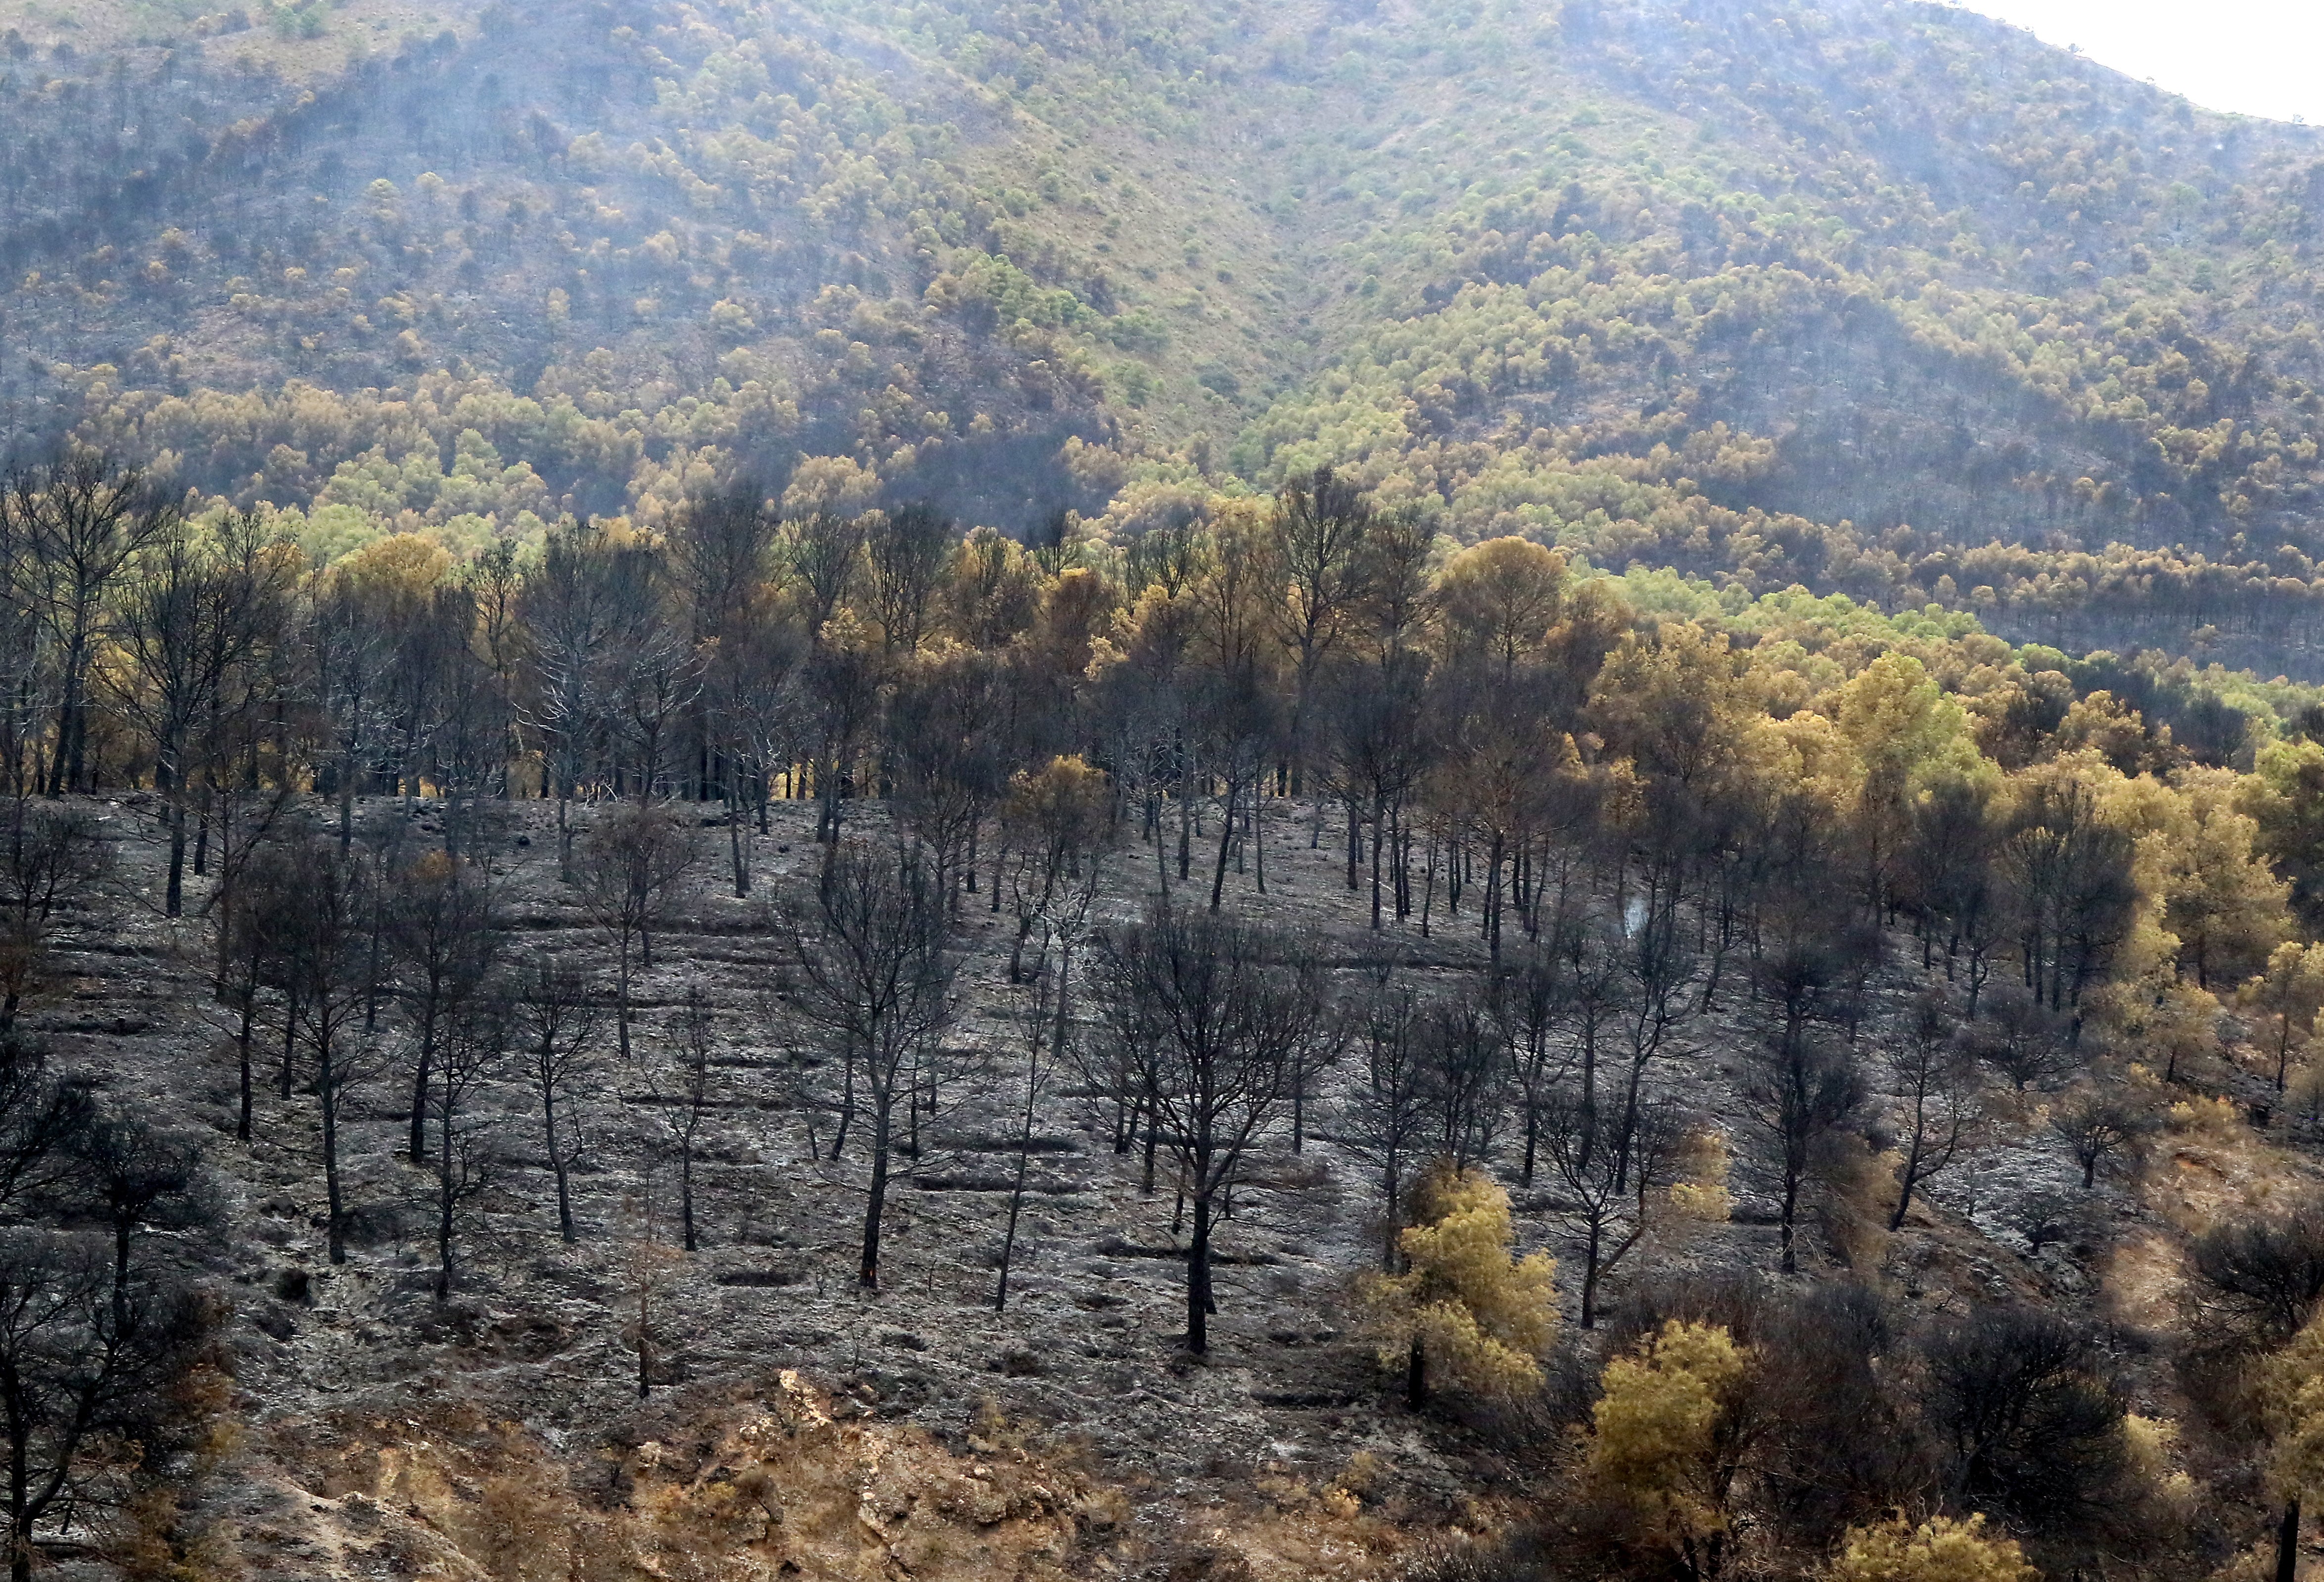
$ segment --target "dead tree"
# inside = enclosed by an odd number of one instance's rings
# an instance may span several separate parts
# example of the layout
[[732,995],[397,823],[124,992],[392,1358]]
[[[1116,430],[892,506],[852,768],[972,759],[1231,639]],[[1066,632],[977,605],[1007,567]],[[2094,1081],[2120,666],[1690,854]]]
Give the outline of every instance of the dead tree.
[[862,648],[819,644],[803,667],[803,688],[808,707],[814,790],[818,805],[816,840],[825,844],[825,869],[830,869],[840,838],[847,785],[859,754],[878,717],[885,673],[881,656]]
[[348,1217],[342,1128],[345,1109],[350,1091],[374,1072],[375,1052],[364,1046],[361,1031],[363,1008],[374,992],[370,974],[371,912],[377,903],[375,877],[369,858],[309,839],[296,848],[293,880],[273,898],[279,911],[268,922],[286,950],[285,974],[295,1007],[290,1028],[304,1035],[311,1088],[318,1103],[327,1207],[327,1238],[330,1263],[345,1263]]
[[1382,1269],[1396,1273],[1407,1179],[1425,1159],[1432,1123],[1418,1044],[1425,1009],[1416,993],[1410,987],[1381,984],[1362,1013],[1356,1076],[1338,1141],[1378,1172],[1382,1222]]
[[973,653],[922,658],[900,675],[886,716],[886,759],[896,777],[891,809],[899,826],[928,848],[941,888],[956,909],[963,883],[973,884],[978,840],[1009,787],[1004,672],[987,656]]
[[2052,1088],[2070,1075],[2081,1062],[2074,1047],[2070,1018],[2043,1005],[2034,995],[2017,984],[1997,984],[1986,998],[1985,1016],[1971,1026],[1972,1049],[1977,1057],[1990,1065],[2019,1091]]
[[1523,1145],[1519,1178],[1521,1185],[1531,1186],[1536,1173],[1542,1110],[1554,1087],[1566,1077],[1568,1065],[1554,1036],[1569,1004],[1568,984],[1554,952],[1535,951],[1526,961],[1497,976],[1491,1007],[1507,1053],[1509,1090],[1522,1114]]
[[416,1030],[416,1050],[409,1124],[408,1156],[415,1165],[428,1163],[427,1125],[433,1064],[441,1030],[484,986],[500,947],[496,898],[487,869],[460,861],[440,851],[429,851],[395,873],[383,901],[386,944],[397,971],[397,989]]
[[810,640],[820,644],[824,631],[861,571],[870,520],[818,510],[790,522],[785,542],[785,557],[791,574],[798,578],[805,595]]
[[1004,1311],[1040,1102],[1061,1051],[1057,1044],[1064,1026],[1056,1003],[1062,992],[1062,963],[1057,969],[1038,970],[1015,1009],[1013,1020],[1024,1046],[1023,1101],[1019,1117],[1008,1210],[1000,1256],[993,1304],[996,1312]]
[[622,552],[625,620],[610,650],[608,695],[616,780],[626,778],[638,805],[645,805],[671,791],[671,771],[684,722],[691,718],[703,691],[703,652],[688,643],[669,604],[667,566],[658,551],[632,549]]
[[608,673],[617,639],[630,617],[617,566],[618,551],[600,525],[586,521],[549,534],[540,568],[525,580],[521,608],[533,654],[532,704],[518,719],[540,746],[546,786],[557,800],[560,878],[573,883],[574,830],[569,808],[598,762],[608,735],[613,679]]
[[1601,1118],[1585,1111],[1576,1090],[1563,1086],[1545,1098],[1541,1143],[1557,1188],[1556,1215],[1581,1243],[1579,1317],[1582,1329],[1595,1327],[1603,1280],[1640,1244],[1651,1228],[1655,1210],[1673,1180],[1671,1171],[1685,1136],[1685,1121],[1669,1102],[1651,1096],[1637,1108],[1618,1110]]
[[698,1250],[696,1207],[695,1172],[701,1130],[714,1101],[713,1059],[716,1036],[715,1016],[698,977],[688,983],[668,1069],[659,1074],[651,1098],[663,1132],[678,1158],[681,1245],[689,1255]]
[[428,1105],[438,1129],[434,1160],[436,1239],[438,1259],[435,1292],[439,1302],[450,1297],[457,1241],[482,1200],[496,1187],[504,1173],[499,1135],[503,1117],[482,1103],[507,1070],[511,1026],[498,997],[479,995],[459,1006],[447,1021]]
[[167,1448],[179,1432],[182,1386],[210,1346],[217,1309],[183,1276],[151,1259],[133,1265],[124,1289],[103,1239],[29,1225],[0,1229],[0,1379],[5,1379],[5,1412],[0,1412],[0,1449],[12,1472],[0,1486],[5,1511],[11,1582],[31,1582],[47,1529],[66,1514],[83,1511],[117,1488],[121,1446],[136,1444],[151,1454]]
[[619,1053],[625,1063],[631,1057],[631,990],[633,952],[646,970],[652,967],[651,939],[672,901],[678,881],[696,861],[696,849],[670,814],[655,805],[627,804],[612,812],[590,831],[581,845],[578,866],[580,899],[592,921],[612,936],[616,956],[616,1020]]
[[181,915],[189,802],[195,777],[225,745],[220,717],[229,712],[233,683],[278,635],[290,589],[290,554],[255,512],[244,512],[204,534],[173,520],[140,551],[118,604],[113,638],[129,665],[108,681],[109,702],[138,725],[153,747],[155,785],[166,799],[171,848],[163,907],[170,917]]
[[215,1204],[201,1191],[200,1154],[198,1146],[134,1117],[93,1111],[69,1135],[71,1196],[79,1198],[109,1236],[113,1250],[112,1294],[115,1329],[129,1329],[135,1281],[135,1256],[140,1232],[163,1228],[189,1228],[215,1219]]
[[[780,523],[756,479],[741,478],[721,491],[695,492],[672,525],[669,536],[671,573],[679,602],[691,621],[692,647],[706,658],[705,687],[696,725],[696,775],[706,789],[714,780],[724,788],[731,816],[739,806],[741,784],[759,765],[741,746],[735,714],[761,685],[753,665],[734,660],[755,650],[754,637],[777,624],[766,617],[773,544]],[[735,842],[738,894],[748,894],[739,841]]]
[[918,648],[926,630],[930,604],[959,534],[956,526],[926,503],[915,503],[875,516],[866,535],[864,562],[869,575],[871,612],[881,628],[884,645],[891,651],[909,653]]
[[1904,1044],[1892,1059],[1901,1087],[1904,1111],[1898,1143],[1903,1156],[1898,1168],[1899,1194],[1888,1225],[1892,1231],[1901,1228],[1916,1191],[1930,1179],[1951,1166],[1970,1145],[1980,1118],[1976,1073],[1953,1038],[1942,996],[1932,993],[1922,996],[1911,1008]]
[[957,964],[948,946],[946,898],[917,851],[850,844],[837,847],[815,898],[792,901],[782,919],[797,969],[797,1010],[861,1090],[872,1120],[870,1180],[858,1278],[865,1288],[878,1287],[881,1233],[897,1107],[939,1056],[938,1043],[952,1016],[950,989]]
[[1221,827],[1208,906],[1213,915],[1220,911],[1227,867],[1240,837],[1248,835],[1255,845],[1261,832],[1257,816],[1261,778],[1274,760],[1281,740],[1281,722],[1275,696],[1255,664],[1239,664],[1204,676],[1195,710],[1204,767],[1217,782]]
[[59,912],[82,902],[111,869],[110,853],[97,819],[81,810],[35,805],[13,798],[0,809],[0,1035],[12,1029],[24,997],[38,986],[47,967],[51,929]]
[[771,780],[800,757],[807,734],[798,670],[806,649],[790,626],[762,612],[743,612],[730,622],[709,654],[705,675],[704,696],[710,745],[720,759],[720,782],[725,796],[730,861],[735,896],[748,897],[752,883],[750,815],[754,807],[763,833]]
[[392,634],[357,591],[335,579],[319,575],[310,602],[305,637],[312,690],[330,759],[330,776],[338,810],[337,838],[343,853],[351,847],[354,834],[354,801],[381,751],[389,723],[386,676]]
[[1695,1008],[1686,989],[1695,977],[1696,962],[1678,916],[1675,895],[1646,897],[1640,919],[1629,928],[1620,949],[1621,974],[1617,985],[1617,1026],[1627,1061],[1618,1101],[1618,1138],[1635,1134],[1650,1066],[1671,1051],[1673,1039]]
[[544,952],[515,985],[510,1009],[513,1036],[527,1078],[540,1103],[546,1154],[555,1184],[560,1237],[569,1245],[578,1240],[570,1192],[570,1174],[586,1145],[581,1109],[586,1096],[595,1090],[599,1075],[595,1046],[599,1008],[582,975]]
[[1286,961],[1280,943],[1268,934],[1210,917],[1167,915],[1120,931],[1102,944],[1096,992],[1117,1006],[1116,1019],[1133,1019],[1153,1028],[1156,1068],[1151,1097],[1156,1121],[1193,1211],[1193,1233],[1187,1247],[1186,1344],[1197,1355],[1207,1349],[1207,1315],[1212,1311],[1211,1240],[1217,1208],[1240,1173],[1249,1152],[1284,1114],[1301,1051],[1323,1033],[1328,1008],[1314,980]]
[[2094,1189],[2098,1172],[2102,1165],[2135,1159],[2149,1135],[2155,1129],[2153,1118],[2126,1094],[2090,1089],[2070,1097],[2052,1112],[2051,1127],[2064,1140],[2081,1173],[2081,1187],[2086,1191]]
[[262,918],[277,904],[266,899],[272,883],[263,868],[254,865],[245,872],[219,915],[221,943],[217,986],[220,998],[228,1006],[235,1023],[233,1037],[238,1063],[237,1141],[251,1141],[254,1107],[254,1044],[260,993],[267,982],[274,952]]
[[1824,1035],[1821,1024],[1833,1013],[1828,996],[1836,972],[1830,955],[1812,943],[1794,943],[1762,962],[1758,987],[1766,1010],[1766,1028],[1747,1052],[1747,1069],[1740,1095],[1742,1113],[1758,1135],[1757,1169],[1777,1197],[1782,1273],[1796,1274],[1795,1232],[1803,1199],[1827,1141],[1858,1117],[1866,1101],[1866,1087],[1853,1050]]
[[34,602],[56,654],[60,682],[54,748],[46,789],[51,797],[87,787],[86,754],[91,674],[99,650],[111,635],[114,586],[132,558],[173,527],[180,514],[176,503],[141,473],[94,450],[76,449],[48,465],[13,475],[0,490],[0,514],[29,552]]
[[1506,1056],[1499,1032],[1489,1012],[1465,995],[1455,1000],[1430,1005],[1420,1016],[1414,1046],[1421,1101],[1428,1119],[1431,1154],[1461,1172],[1485,1162],[1493,1153],[1504,1115],[1507,1092]]
[[1094,1009],[1102,1027],[1102,1035],[1073,1043],[1065,1051],[1087,1094],[1103,1102],[1110,1108],[1113,1150],[1117,1156],[1129,1154],[1143,1132],[1145,1160],[1140,1191],[1148,1196],[1154,1191],[1157,1136],[1150,1096],[1157,1073],[1156,1045],[1158,1035],[1139,1005],[1099,995]]

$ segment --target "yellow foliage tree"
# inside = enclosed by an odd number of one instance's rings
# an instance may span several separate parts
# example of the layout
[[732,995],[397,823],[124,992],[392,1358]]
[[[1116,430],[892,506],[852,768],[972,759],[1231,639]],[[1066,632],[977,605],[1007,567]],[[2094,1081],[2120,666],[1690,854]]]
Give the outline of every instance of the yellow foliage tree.
[[2137,711],[2128,709],[2109,693],[2101,689],[2072,703],[2052,735],[2058,750],[2063,754],[2090,750],[2125,777],[2136,774],[2148,752],[2144,720]]
[[1646,1528],[1674,1553],[1689,1577],[1716,1576],[1729,1523],[1729,1500],[1746,1439],[1736,1406],[1739,1389],[1750,1371],[1752,1357],[1723,1326],[1673,1319],[1628,1354],[1609,1360],[1601,1374],[1601,1394],[1594,1411],[1587,1473],[1602,1491],[1634,1505]]
[[1544,643],[1560,614],[1567,565],[1563,556],[1527,540],[1507,536],[1480,543],[1455,556],[1446,566],[1437,593],[1449,643],[1454,651],[1486,658],[1506,676]]
[[1381,1365],[1406,1366],[1407,1401],[1416,1408],[1425,1400],[1431,1364],[1464,1387],[1480,1393],[1507,1392],[1540,1384],[1540,1359],[1555,1336],[1554,1261],[1541,1252],[1512,1259],[1513,1228],[1507,1192],[1483,1173],[1439,1167],[1417,1189],[1421,1221],[1406,1229],[1398,1239],[1406,1271],[1399,1275],[1368,1275],[1361,1292],[1381,1334]]
[[[1591,722],[1617,755],[1629,757],[1643,794],[1637,812],[1646,819],[1674,793],[1683,801],[1749,794],[1794,760],[1814,769],[1837,753],[1822,750],[1832,744],[1786,738],[1765,713],[1747,658],[1732,648],[1727,637],[1691,628],[1667,628],[1651,639],[1627,635],[1609,654],[1592,690]],[[1787,749],[1799,756],[1793,761],[1783,759]]]
[[[1106,776],[1077,755],[1054,757],[1044,768],[1021,770],[1011,777],[1001,814],[1009,877],[1006,887],[1019,924],[1010,962],[1010,982],[1023,980],[1023,952],[1038,928],[1054,932],[1066,913],[1085,915],[1090,898],[1085,888],[1072,886],[1103,844],[1110,809],[1110,791]],[[1043,932],[1042,955],[1046,958],[1050,932]],[[995,906],[1001,898],[1001,881],[996,878]]]
[[1978,757],[1963,708],[1911,656],[1894,652],[1884,654],[1839,689],[1831,717],[1860,766],[1854,799],[1853,820],[1866,864],[1870,896],[1880,897],[1893,881],[1892,869],[1909,836],[1914,795],[1936,777],[1969,777],[1978,770]]
[[2269,1040],[2275,1062],[2274,1081],[2278,1092],[2284,1090],[2291,1053],[2310,1037],[2319,1008],[2324,1008],[2324,944],[2304,946],[2295,941],[2278,944],[2268,958],[2264,970],[2246,981],[2237,996],[2242,1004],[2268,1016],[2272,1024]]
[[2200,988],[2212,989],[2216,976],[2236,981],[2259,965],[2289,929],[2288,884],[2275,876],[2261,849],[2258,822],[2233,806],[2230,777],[2214,773],[2181,777],[2175,786],[2173,814],[2138,839],[2142,887],[2150,888],[2163,907],[2162,924],[2181,943],[2180,963],[2192,972]]
[[865,467],[848,456],[807,456],[798,464],[780,501],[785,517],[793,519],[817,514],[844,518],[852,517],[869,507],[877,496],[880,482],[876,470]]
[[415,534],[395,534],[376,540],[337,561],[331,569],[332,584],[355,599],[374,619],[392,622],[411,619],[451,573],[452,558],[443,547]]
[[940,602],[950,633],[973,647],[997,649],[1033,625],[1039,612],[1043,580],[1040,570],[1020,547],[988,526],[973,529],[957,547]]
[[2127,1046],[2140,1051],[2148,1064],[2160,1065],[2165,1082],[2177,1082],[2183,1067],[2215,1056],[2218,1046],[2218,1005],[2215,996],[2163,972],[2148,972],[2109,986],[2101,1004],[2116,1038]]
[[1981,1513],[1961,1521],[1941,1516],[1915,1526],[1900,1514],[1878,1524],[1849,1530],[1829,1574],[1831,1582],[2040,1582],[2040,1572],[2026,1563],[2017,1541],[1986,1535]]
[[1725,1136],[1716,1130],[1706,1128],[1691,1133],[1681,1148],[1677,1174],[1667,1193],[1673,1209],[1680,1219],[1703,1226],[1728,1223],[1732,1212],[1732,1199],[1728,1184],[1732,1158]]
[[2299,1544],[2303,1501],[2324,1487],[2324,1318],[2310,1320],[2284,1347],[2267,1359],[2256,1379],[2261,1418],[2269,1438],[2268,1481],[2283,1505],[2277,1535],[2277,1576],[2292,1577]]

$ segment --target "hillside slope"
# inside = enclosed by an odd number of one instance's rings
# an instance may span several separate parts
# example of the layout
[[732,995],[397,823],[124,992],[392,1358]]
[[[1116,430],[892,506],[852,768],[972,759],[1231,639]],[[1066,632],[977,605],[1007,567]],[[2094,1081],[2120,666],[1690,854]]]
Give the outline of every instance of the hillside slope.
[[1715,580],[1973,609],[1996,630],[2079,649],[2154,648],[2315,675],[2319,347],[2312,321],[2324,149],[2309,129],[2212,115],[1980,17],[1928,5],[1656,4],[969,5],[526,3],[409,9],[358,2],[218,12],[142,1],[14,12],[0,76],[0,264],[10,279],[0,410],[19,452],[72,427],[149,457],[204,495],[300,510],[325,553],[401,521],[470,547],[576,510],[652,520],[693,479],[741,469],[778,485],[803,456],[848,456],[851,491],[921,496],[1017,531],[1068,507],[1134,532],[1160,500],[1331,460],[1434,513],[1457,538],[1514,530],[1558,540],[1604,566],[1668,565]]

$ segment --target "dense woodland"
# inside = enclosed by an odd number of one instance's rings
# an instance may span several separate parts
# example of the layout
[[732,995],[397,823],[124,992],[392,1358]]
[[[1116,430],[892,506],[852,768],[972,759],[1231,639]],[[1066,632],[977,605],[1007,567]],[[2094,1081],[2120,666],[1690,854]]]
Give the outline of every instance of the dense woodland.
[[1339,466],[1464,541],[1518,533],[1610,570],[1669,566],[1757,596],[1798,584],[1897,611],[1939,602],[2016,639],[2316,676],[2317,133],[2209,114],[1977,16],[1930,7],[1459,4],[836,6],[545,0],[390,17],[374,0],[203,12],[175,0],[23,11],[0,53],[0,186],[9,204],[0,418],[26,455],[63,432],[135,455],[222,510],[276,506],[316,554],[418,530],[462,554],[576,514],[624,515],[649,530],[704,478],[844,454],[876,474],[884,504],[920,499],[1012,533],[1061,508],[1136,528],[1168,513],[1178,492]]

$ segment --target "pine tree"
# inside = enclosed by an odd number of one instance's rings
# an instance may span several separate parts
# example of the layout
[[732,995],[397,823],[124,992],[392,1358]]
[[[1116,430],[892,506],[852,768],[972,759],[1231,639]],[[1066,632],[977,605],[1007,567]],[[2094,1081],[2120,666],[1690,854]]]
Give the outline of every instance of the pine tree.
[[2264,970],[2246,981],[2237,996],[2244,1005],[2265,1014],[2271,1022],[2266,1045],[2274,1059],[2274,1084],[2278,1092],[2284,1091],[2292,1051],[2307,1044],[2319,1008],[2324,1008],[2324,945],[2303,946],[2293,941],[2278,944],[2268,957]]
[[1398,1239],[1406,1270],[1401,1274],[1368,1276],[1361,1290],[1382,1335],[1379,1353],[1383,1366],[1406,1367],[1407,1403],[1416,1408],[1425,1403],[1432,1366],[1462,1387],[1480,1393],[1506,1393],[1539,1384],[1541,1357],[1554,1338],[1556,1322],[1554,1261],[1544,1252],[1511,1257],[1514,1233],[1507,1192],[1482,1172],[1439,1166],[1416,1190],[1416,1220]]
[[2267,1359],[2259,1375],[2260,1414],[2270,1441],[2266,1467],[2270,1486],[2282,1504],[2277,1538],[2277,1577],[2280,1582],[2292,1582],[2296,1571],[2303,1502],[2324,1486],[2324,1320],[2311,1320],[2282,1349]]
[[1643,1526],[1692,1579],[1717,1575],[1730,1522],[1730,1499],[1745,1438],[1736,1403],[1754,1359],[1723,1326],[1674,1319],[1603,1369],[1587,1465],[1589,1477],[1601,1491],[1634,1506]]

